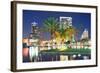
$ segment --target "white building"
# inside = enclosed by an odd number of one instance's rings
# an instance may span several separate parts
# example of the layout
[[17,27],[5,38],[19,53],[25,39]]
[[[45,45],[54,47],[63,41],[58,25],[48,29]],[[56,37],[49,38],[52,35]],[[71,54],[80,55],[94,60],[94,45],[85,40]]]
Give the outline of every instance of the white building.
[[72,17],[60,17],[60,28],[61,28],[65,29],[70,27],[71,25],[72,27]]
[[80,40],[85,39],[89,38],[88,34],[88,30],[86,29],[85,29],[82,34],[81,38],[82,39]]

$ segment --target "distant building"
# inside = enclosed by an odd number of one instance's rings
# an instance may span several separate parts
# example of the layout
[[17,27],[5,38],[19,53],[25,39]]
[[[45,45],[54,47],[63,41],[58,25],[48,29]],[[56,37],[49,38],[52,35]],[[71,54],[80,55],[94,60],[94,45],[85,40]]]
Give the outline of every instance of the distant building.
[[72,48],[78,49],[83,48],[89,48],[90,50],[91,46],[91,42],[90,44],[91,40],[89,39],[89,35],[87,34],[89,34],[87,29],[85,29],[82,34],[80,40],[78,41],[71,42],[69,46]]
[[39,39],[39,27],[38,27],[36,22],[33,22],[32,25],[32,38],[35,39]]
[[40,52],[42,50],[50,50],[51,48],[51,40],[42,40],[42,42],[41,40],[39,44],[40,48]]
[[61,28],[65,29],[70,27],[71,25],[72,27],[72,17],[60,17],[60,28]]
[[83,48],[86,49],[84,48],[88,49],[86,48],[91,49],[91,43],[90,42],[92,41],[89,40],[85,42],[79,41],[72,43],[69,44],[69,47],[75,49],[81,49]]
[[88,31],[89,30],[85,29],[82,34],[81,39],[81,40],[84,39],[88,39],[89,38]]
[[39,37],[39,29],[36,22],[33,22],[32,25],[32,30],[31,28],[32,33],[30,33],[29,38],[29,43],[33,46],[37,46],[38,45]]
[[32,62],[34,57],[34,61],[37,61],[39,49],[39,43],[38,45],[39,41],[39,29],[36,22],[33,22],[32,25],[32,30],[31,28],[32,33],[30,33],[29,38],[29,45],[30,43],[29,49],[29,53],[30,59]]

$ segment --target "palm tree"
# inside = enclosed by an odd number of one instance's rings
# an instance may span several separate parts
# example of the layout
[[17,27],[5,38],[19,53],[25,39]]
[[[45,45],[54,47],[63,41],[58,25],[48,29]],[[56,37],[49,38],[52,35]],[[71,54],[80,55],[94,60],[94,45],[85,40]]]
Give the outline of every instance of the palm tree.
[[62,42],[63,42],[67,40],[67,41],[71,41],[74,34],[75,36],[77,31],[74,27],[70,26],[72,27],[64,29],[63,28],[59,30],[60,38],[61,36]]
[[[72,38],[72,36],[76,34],[76,29],[73,26],[70,26],[69,28],[64,29],[63,26],[62,26],[62,28],[59,28],[59,23],[58,20],[52,17],[51,17],[45,20],[44,22],[44,29],[46,32],[50,32],[51,35],[52,43],[53,43],[53,40],[55,37],[56,39],[59,38],[58,42],[61,42],[63,44],[64,42],[66,42],[66,39],[67,41],[71,41]],[[63,25],[63,24],[62,25]]]
[[51,17],[47,19],[44,21],[44,30],[48,32],[50,32],[51,35],[51,39],[55,38],[54,37],[54,32],[57,31],[58,27],[58,23],[57,19],[53,18],[55,17]]
[[59,31],[61,39],[62,44],[65,40],[67,35],[66,36],[66,32],[65,29],[63,29],[59,30]]
[[76,36],[78,32],[77,28],[76,30],[73,26],[70,27],[65,30],[66,32],[67,37],[68,36],[70,42],[72,39],[74,34]]

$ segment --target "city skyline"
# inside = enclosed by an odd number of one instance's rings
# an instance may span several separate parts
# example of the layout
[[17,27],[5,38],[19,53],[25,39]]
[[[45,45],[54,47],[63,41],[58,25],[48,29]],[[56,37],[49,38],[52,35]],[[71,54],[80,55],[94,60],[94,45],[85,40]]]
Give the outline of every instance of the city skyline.
[[[77,37],[77,39],[81,39],[80,38],[85,28],[86,29],[87,29],[89,33],[89,37],[90,39],[90,35],[91,31],[90,32],[91,28],[90,30],[91,25],[90,27],[91,23],[91,18],[90,20],[91,16],[90,13],[82,13],[68,12],[62,12],[48,11],[39,11],[27,10],[23,10],[23,38],[27,38],[29,35],[29,33],[33,32],[31,31],[31,27],[33,22],[36,22],[38,27],[41,28],[43,25],[44,20],[45,20],[50,17],[54,17],[54,18],[58,19],[59,22],[61,20],[58,18],[63,17],[72,17],[72,26],[73,26],[80,31],[80,32]],[[47,36],[46,34],[46,37],[49,37],[49,35]]]
[[91,59],[91,43],[90,45],[91,40],[90,35],[91,35],[90,30],[91,21],[91,17],[90,13],[84,13],[68,12],[64,12],[46,11],[39,11],[27,10],[23,10],[23,62],[33,62],[56,61],[60,61],[77,60],[82,60]]

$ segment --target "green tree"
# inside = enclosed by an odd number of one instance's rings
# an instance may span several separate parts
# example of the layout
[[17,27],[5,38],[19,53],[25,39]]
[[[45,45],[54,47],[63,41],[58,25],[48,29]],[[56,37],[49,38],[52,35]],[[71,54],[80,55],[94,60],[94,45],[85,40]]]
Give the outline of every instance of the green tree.
[[55,33],[54,35],[55,31],[57,31],[59,26],[58,25],[58,20],[53,17],[51,17],[47,19],[44,21],[44,30],[48,32],[50,32],[51,36],[51,39],[53,39],[55,35]]
[[62,40],[62,42],[67,41],[65,40],[70,41],[71,41],[73,37],[74,34],[75,36],[77,31],[73,26],[69,26],[71,27],[65,29],[61,28],[59,31],[60,36]]

